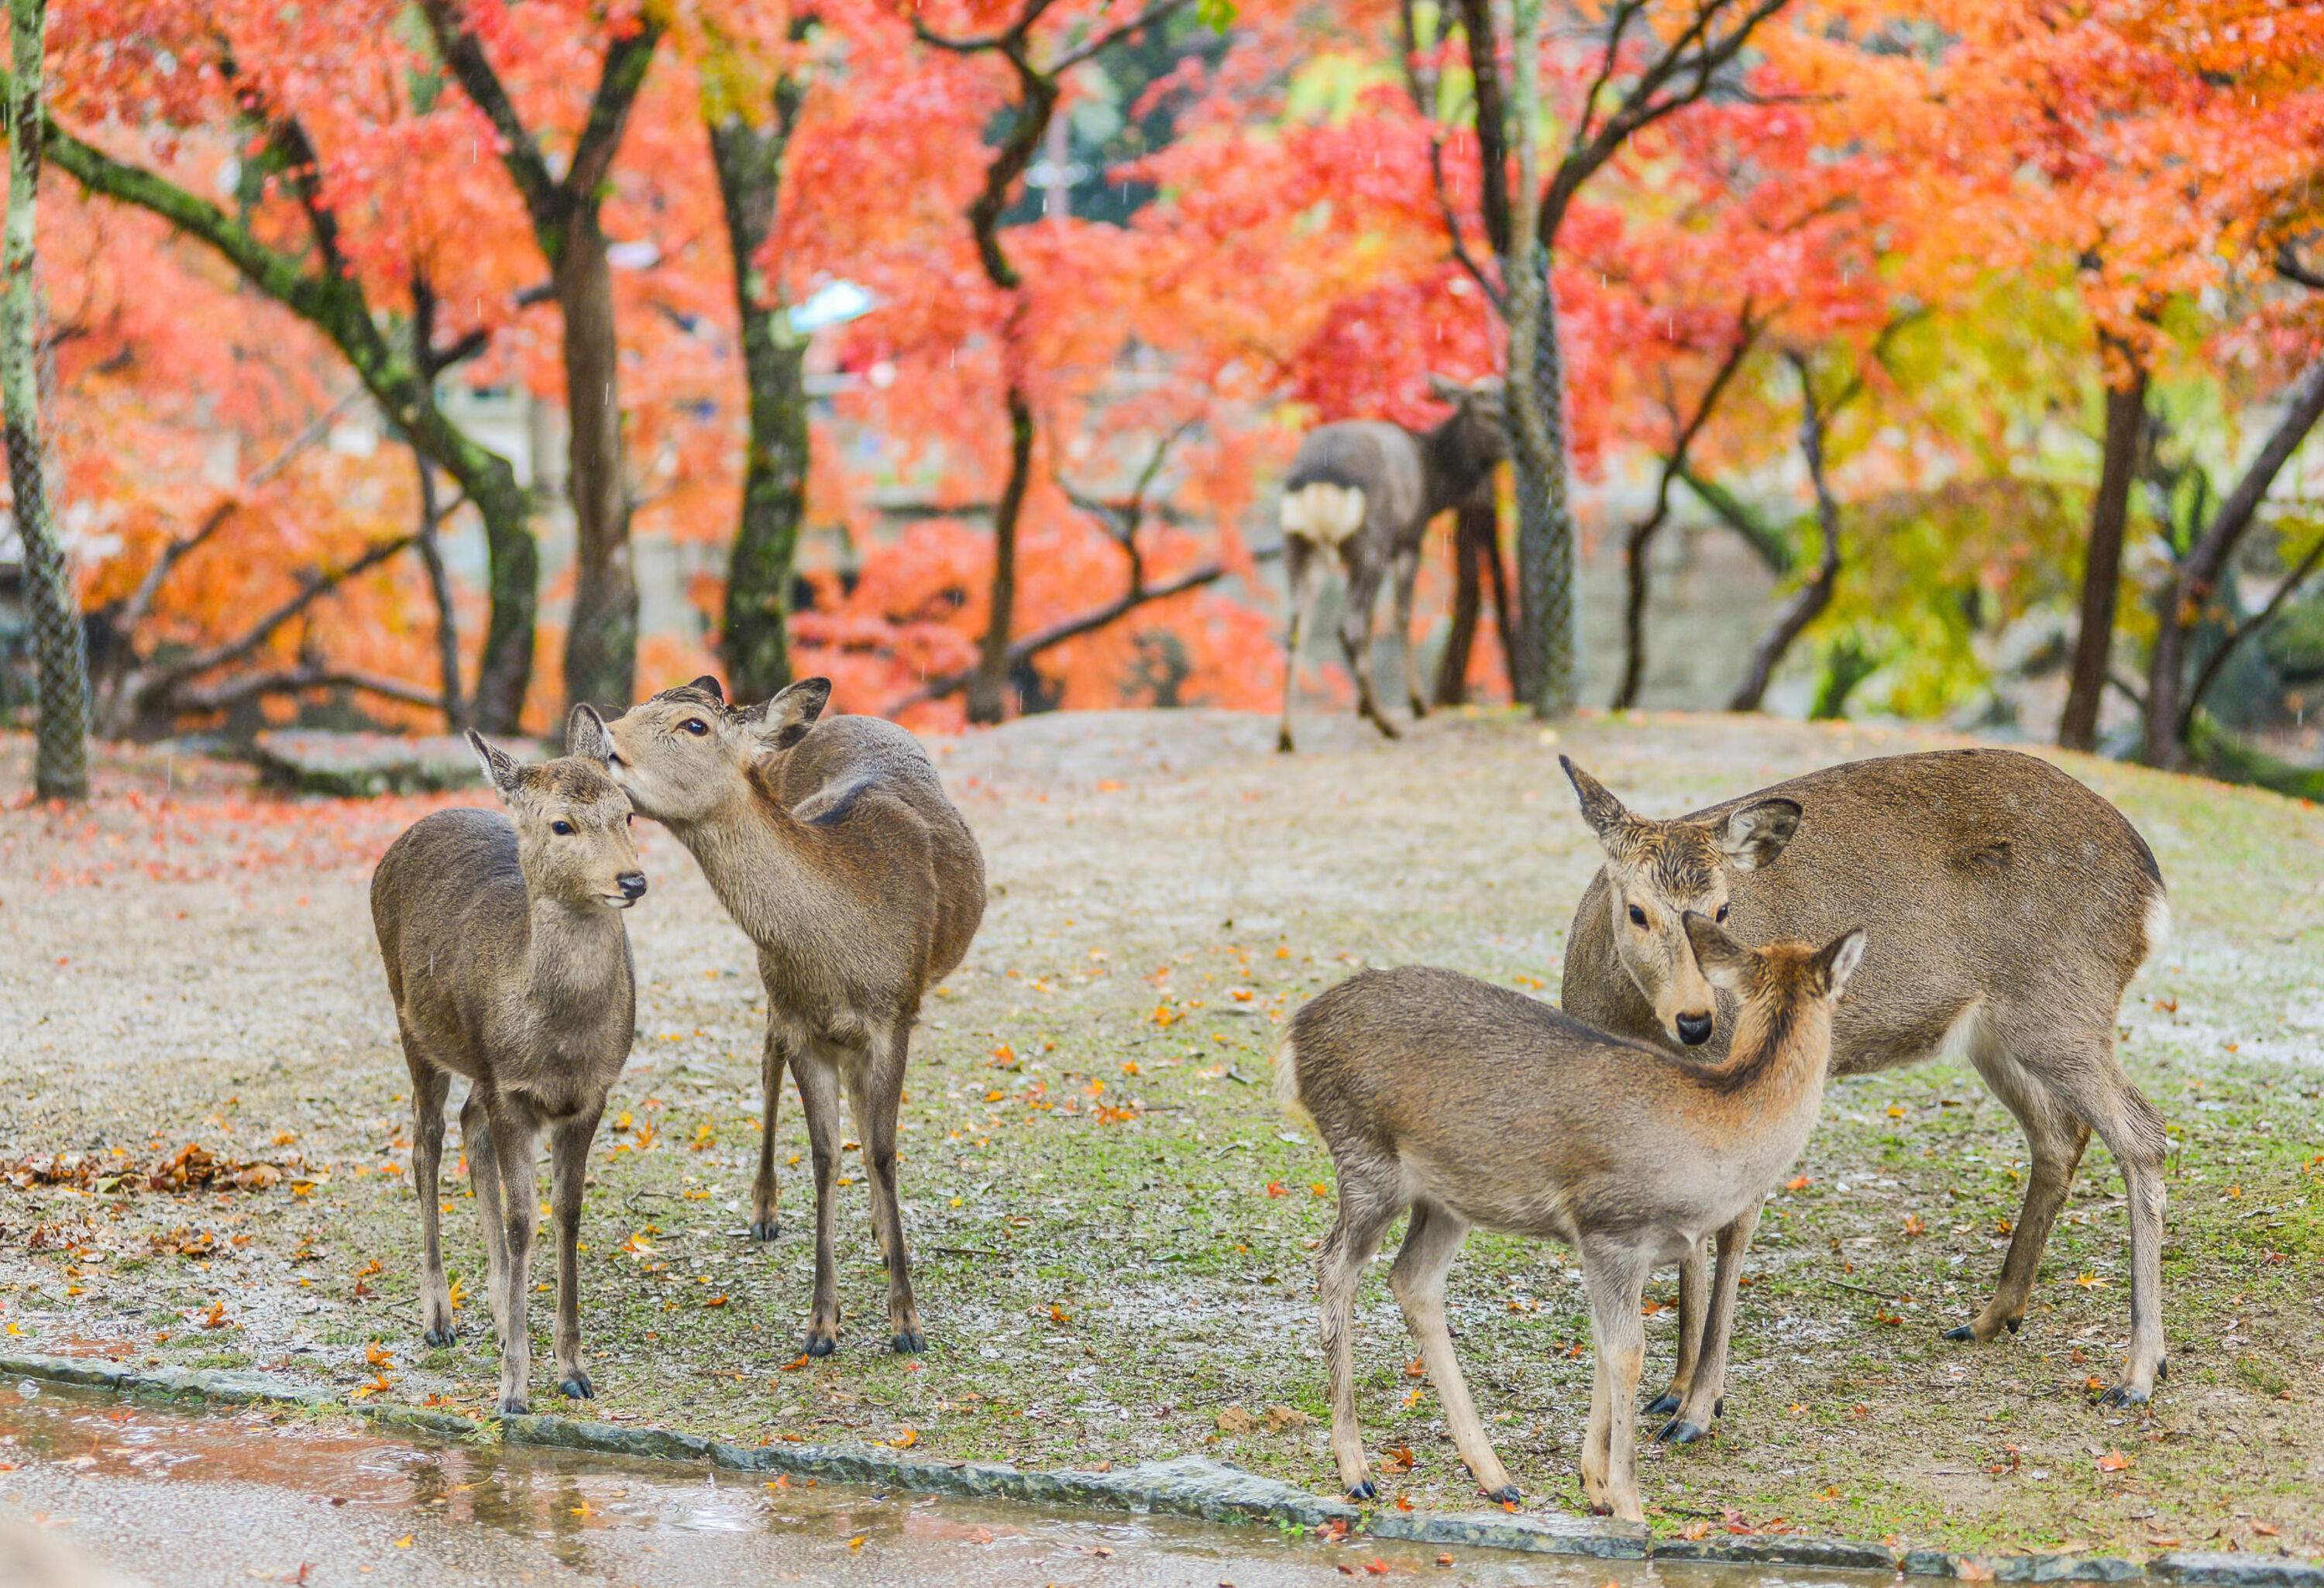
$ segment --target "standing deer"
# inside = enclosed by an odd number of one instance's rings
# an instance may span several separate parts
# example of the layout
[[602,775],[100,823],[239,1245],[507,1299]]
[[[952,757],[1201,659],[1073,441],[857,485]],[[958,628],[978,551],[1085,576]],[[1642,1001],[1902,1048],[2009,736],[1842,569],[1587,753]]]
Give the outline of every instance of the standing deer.
[[1389,1279],[1462,1457],[1489,1498],[1512,1502],[1519,1496],[1477,1418],[1443,1314],[1445,1279],[1471,1224],[1565,1242],[1580,1255],[1591,1306],[1595,1378],[1581,1463],[1584,1491],[1593,1509],[1643,1521],[1635,1473],[1636,1387],[1643,1366],[1642,1289],[1651,1271],[1718,1231],[1749,1228],[1760,1204],[1804,1147],[1821,1106],[1831,1037],[1831,1009],[1863,954],[1864,933],[1848,930],[1820,952],[1802,942],[1744,951],[1705,917],[1682,918],[1691,969],[1738,995],[1737,1036],[1724,1062],[1698,1066],[1663,1048],[1599,1032],[1525,995],[1447,970],[1416,967],[1359,974],[1302,1009],[1277,1061],[1277,1098],[1305,1108],[1332,1154],[1338,1177],[1338,1217],[1320,1252],[1321,1334],[1329,1369],[1333,1447],[1341,1480],[1353,1499],[1374,1498],[1355,1408],[1349,1332],[1356,1285],[1391,1222],[1408,1206],[1411,1218]]
[[1297,450],[1278,506],[1286,555],[1290,615],[1286,642],[1286,673],[1278,750],[1294,750],[1292,716],[1299,651],[1323,585],[1320,553],[1337,553],[1347,584],[1339,639],[1358,689],[1358,711],[1390,740],[1398,736],[1376,698],[1370,667],[1371,627],[1381,581],[1393,573],[1396,648],[1415,718],[1427,715],[1424,691],[1411,663],[1409,635],[1415,586],[1425,532],[1431,520],[1468,498],[1508,453],[1499,381],[1463,386],[1432,376],[1432,392],[1454,406],[1452,415],[1432,430],[1419,433],[1388,421],[1352,420],[1326,424],[1306,434]]
[[[2132,1261],[2130,1356],[2106,1404],[2143,1404],[2166,1370],[2160,1313],[2164,1122],[2124,1072],[2115,1054],[2116,1019],[2126,986],[2168,933],[2167,894],[2153,852],[2117,809],[2056,767],[2022,753],[1978,748],[1869,760],[1828,768],[1671,821],[1637,817],[1570,761],[1560,758],[1607,857],[1575,913],[1565,952],[1561,1003],[1574,1017],[1637,1039],[1718,1052],[1726,1011],[1689,958],[1681,923],[1689,912],[1708,915],[1750,937],[1814,936],[1861,920],[1882,945],[1877,963],[1858,980],[1835,1023],[1831,1064],[1839,1076],[1870,1073],[1936,1057],[1965,1057],[2021,1123],[2033,1164],[1995,1297],[1978,1316],[1945,1337],[1985,1342],[2020,1326],[2045,1242],[2092,1131],[2105,1141],[2126,1177]],[[1716,1287],[1705,1288],[1706,1253],[1699,1249],[1682,1260],[1681,1345],[1674,1383],[1650,1410],[1677,1414],[1657,1436],[1689,1443],[1709,1429],[1721,1398],[1747,1225],[1720,1235]]]
[[502,1353],[499,1409],[505,1416],[528,1410],[530,1358],[527,1313],[536,1203],[536,1145],[544,1130],[549,1134],[558,1258],[556,1362],[561,1392],[576,1399],[595,1394],[580,1356],[576,1244],[587,1153],[607,1096],[632,1048],[635,978],[621,915],[647,891],[629,828],[632,806],[607,773],[608,742],[601,721],[583,707],[570,719],[566,758],[521,766],[471,730],[466,735],[508,814],[458,808],[425,816],[394,841],[374,872],[369,897],[413,1092],[413,1170],[423,1234],[422,1310],[427,1343],[448,1346],[456,1336],[440,1245],[438,1191],[447,1096],[454,1075],[471,1083],[461,1115],[465,1149],[485,1237],[488,1299]]
[[729,709],[715,678],[704,677],[634,706],[612,725],[613,773],[640,812],[667,826],[696,858],[722,903],[755,945],[768,1002],[762,1130],[750,1233],[761,1242],[777,1236],[774,1157],[778,1100],[786,1066],[798,1083],[816,1178],[816,1281],[805,1351],[818,1357],[835,1351],[838,1318],[833,1247],[842,1087],[845,1089],[862,1143],[876,1235],[887,1267],[890,1346],[901,1353],[924,1350],[896,1187],[897,1125],[910,1032],[927,992],[963,960],[986,904],[982,856],[966,823],[944,793],[928,755],[908,731],[881,718],[849,716],[817,723],[832,688],[824,678],[798,681],[761,706]]

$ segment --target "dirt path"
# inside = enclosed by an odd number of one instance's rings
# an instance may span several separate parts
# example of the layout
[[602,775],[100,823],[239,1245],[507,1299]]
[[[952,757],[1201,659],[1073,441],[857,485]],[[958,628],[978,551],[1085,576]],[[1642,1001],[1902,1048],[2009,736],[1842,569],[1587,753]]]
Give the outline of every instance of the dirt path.
[[[743,1437],[893,1440],[935,1454],[1072,1465],[1199,1450],[1321,1487],[1330,1482],[1309,1298],[1310,1250],[1329,1222],[1326,1160],[1270,1113],[1265,1085],[1275,1021],[1357,962],[1432,961],[1554,993],[1566,922],[1596,858],[1554,762],[1566,749],[1645,811],[1674,812],[1827,762],[1953,742],[1932,734],[1698,716],[1584,720],[1556,739],[1505,716],[1440,720],[1396,747],[1318,717],[1308,753],[1277,759],[1261,719],[1183,712],[1051,716],[936,747],[987,853],[995,896],[981,939],[918,1036],[905,1124],[904,1192],[936,1352],[917,1366],[887,1355],[866,1207],[853,1186],[842,1209],[843,1351],[827,1363],[795,1364],[809,1269],[804,1176],[785,1170],[787,1233],[768,1251],[739,1239],[755,1135],[759,992],[748,952],[675,842],[640,825],[653,891],[631,919],[641,980],[641,1039],[595,1160],[583,1305],[601,1413]],[[1641,1477],[1660,1526],[1773,1525],[1948,1545],[2248,1546],[2324,1556],[2324,817],[2275,798],[2078,759],[2066,762],[2136,819],[2170,877],[2181,937],[2125,1009],[2126,1062],[2173,1124],[2166,1320],[2173,1374],[2151,1416],[2098,1412],[2083,1386],[2110,1373],[2127,1334],[2120,1177],[2095,1149],[2057,1233],[2025,1333],[1986,1350],[1936,1340],[1983,1300],[2015,1209],[2024,1149],[2012,1122],[1965,1067],[1931,1066],[1837,1086],[1804,1168],[1810,1186],[1777,1198],[1754,1259],[1727,1418],[1708,1445],[1651,1454]],[[283,803],[254,796],[231,770],[139,758],[106,767],[104,799],[70,817],[15,804],[0,816],[0,1161],[39,1160],[0,1195],[0,1310],[12,1346],[263,1369],[361,1393],[481,1405],[494,1371],[480,1301],[463,1308],[461,1344],[430,1353],[417,1339],[407,1099],[363,898],[371,861],[430,800]],[[1474,1383],[1532,1505],[1569,1507],[1589,1375],[1579,1283],[1563,1251],[1477,1235],[1454,1276],[1452,1310]],[[1416,1504],[1469,1503],[1384,1284],[1372,1282],[1358,1323],[1363,1408],[1374,1447],[1409,1446]],[[452,1268],[478,1291],[481,1248],[464,1186],[446,1184]],[[1275,1432],[1221,1433],[1232,1406],[1305,1413]],[[199,1144],[226,1189],[148,1189],[157,1164],[200,1181]],[[793,1101],[785,1105],[785,1156],[806,1150]],[[23,759],[15,741],[0,749],[1,788]]]

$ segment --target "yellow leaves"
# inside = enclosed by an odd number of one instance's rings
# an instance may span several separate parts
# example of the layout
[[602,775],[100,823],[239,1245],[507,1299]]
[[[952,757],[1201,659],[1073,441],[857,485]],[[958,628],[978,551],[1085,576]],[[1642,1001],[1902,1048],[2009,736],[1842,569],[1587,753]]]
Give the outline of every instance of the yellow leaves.
[[1323,1182],[1314,1182],[1310,1185],[1311,1195],[1316,1198],[1323,1198],[1330,1196],[1329,1186]]
[[451,1280],[448,1288],[448,1305],[451,1310],[456,1311],[461,1309],[465,1302],[466,1295],[464,1283],[456,1278]]
[[1784,1185],[1784,1191],[1795,1193],[1805,1190],[1813,1183],[1811,1177],[1803,1172],[1795,1176]]
[[1149,1018],[1157,1029],[1166,1029],[1184,1019],[1184,1013],[1166,1002],[1157,1003]]
[[415,1540],[415,1535],[407,1534],[394,1541],[394,1547],[398,1549],[409,1549],[412,1547]]
[[860,1552],[866,1541],[866,1535],[858,1534],[849,1538],[848,1548],[853,1552]]
[[272,1145],[278,1147],[289,1146],[296,1142],[298,1138],[296,1132],[287,1130],[279,1130],[272,1136]]
[[792,1361],[782,1365],[779,1371],[786,1372],[795,1372],[809,1366],[811,1358],[803,1352]]
[[2109,1450],[2097,1458],[2097,1468],[2103,1473],[2119,1473],[2125,1471],[2129,1463],[2129,1457],[2118,1450]]
[[919,1436],[918,1431],[914,1428],[907,1426],[901,1429],[889,1443],[894,1449],[909,1449],[918,1444]]
[[356,1387],[349,1391],[348,1399],[351,1403],[358,1403],[385,1392],[392,1388],[393,1380],[391,1375],[383,1371],[376,1371],[370,1381]]
[[1902,1227],[1904,1234],[1908,1238],[1917,1238],[1926,1233],[1924,1223],[1917,1214],[1907,1214]]
[[2105,1278],[2098,1276],[2090,1270],[2085,1270],[2077,1276],[2075,1283],[2087,1290],[2105,1287],[2108,1282]]
[[696,1152],[706,1151],[715,1145],[715,1133],[714,1125],[706,1120],[696,1126],[688,1149]]
[[658,1128],[652,1122],[649,1122],[637,1131],[633,1143],[634,1149],[641,1152],[651,1150],[658,1141]]
[[1891,1119],[1900,1120],[1905,1117],[1906,1110],[1900,1104],[1891,1103],[1886,1111],[1886,1116]]
[[354,1272],[353,1277],[358,1280],[377,1275],[383,1271],[382,1265],[376,1259],[372,1259]]
[[568,1508],[569,1513],[575,1517],[586,1519],[597,1513],[585,1497],[576,1505]]
[[1060,1304],[1052,1304],[1048,1310],[1048,1316],[1051,1322],[1061,1325],[1070,1321],[1070,1313]]
[[226,1316],[226,1309],[223,1301],[213,1301],[203,1316],[200,1325],[205,1329],[214,1331],[231,1326]]
[[1421,1401],[1424,1392],[1422,1389],[1415,1387],[1403,1398],[1402,1406],[1408,1409],[1417,1406]]
[[373,1339],[366,1347],[365,1355],[366,1363],[374,1369],[383,1369],[392,1364],[392,1356],[377,1339]]
[[1018,1057],[1011,1044],[1003,1042],[991,1048],[990,1057],[997,1064],[1004,1066],[1016,1064]]
[[724,1292],[706,1297],[702,1305],[706,1308],[719,1308],[727,1305],[728,1297]]

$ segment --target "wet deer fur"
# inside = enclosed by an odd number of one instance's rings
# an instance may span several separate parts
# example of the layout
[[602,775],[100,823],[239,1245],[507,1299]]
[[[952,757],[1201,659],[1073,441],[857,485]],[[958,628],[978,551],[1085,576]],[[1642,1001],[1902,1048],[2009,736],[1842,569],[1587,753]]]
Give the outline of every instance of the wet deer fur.
[[1445,1279],[1471,1224],[1563,1242],[1580,1255],[1590,1302],[1595,1367],[1591,1416],[1582,1457],[1582,1488],[1592,1508],[1642,1520],[1635,1469],[1636,1385],[1643,1364],[1641,1292],[1651,1271],[1720,1229],[1750,1224],[1764,1196],[1799,1156],[1821,1107],[1834,1002],[1864,952],[1864,934],[1848,930],[1820,951],[1796,942],[1747,952],[1702,916],[1683,924],[1703,974],[1734,989],[1741,1005],[1737,1039],[1722,1062],[1701,1066],[1654,1045],[1601,1033],[1527,996],[1447,970],[1421,967],[1365,972],[1320,995],[1296,1016],[1277,1066],[1277,1096],[1305,1110],[1335,1161],[1339,1215],[1319,1254],[1321,1335],[1330,1379],[1333,1447],[1342,1482],[1357,1499],[1373,1498],[1354,1401],[1349,1325],[1360,1276],[1397,1214],[1410,1208],[1410,1222],[1389,1277],[1461,1455],[1489,1497],[1513,1501],[1518,1493],[1484,1434],[1453,1352],[1443,1309]]
[[899,1353],[924,1349],[896,1186],[897,1125],[911,1030],[928,992],[963,960],[986,904],[982,857],[969,826],[945,794],[927,752],[907,730],[883,719],[849,715],[817,721],[831,692],[827,679],[803,679],[758,706],[730,708],[713,677],[655,695],[611,724],[614,775],[641,813],[665,825],[694,855],[723,905],[754,944],[768,1004],[761,1143],[752,1201],[752,1235],[765,1242],[778,1234],[774,1145],[779,1090],[787,1066],[799,1088],[816,1180],[816,1280],[805,1350],[818,1356],[836,1349],[838,1312],[833,1246],[843,1088],[858,1125],[876,1235],[887,1267],[890,1343]]
[[[2126,984],[2167,934],[2167,893],[2153,853],[2120,811],[2052,764],[2014,751],[1964,749],[1856,762],[1831,767],[1665,822],[1637,817],[1570,761],[1564,765],[1607,858],[1579,905],[1568,937],[1560,1003],[1572,1014],[1603,1029],[1717,1059],[1731,1026],[1727,1007],[1692,971],[1677,926],[1683,911],[1710,914],[1746,938],[1821,936],[1849,921],[1865,925],[1880,948],[1836,1016],[1833,1073],[1860,1075],[1944,1055],[1966,1058],[2019,1121],[2031,1151],[2024,1201],[1992,1301],[1947,1338],[1987,1341],[2022,1322],[2045,1242],[2091,1133],[2103,1139],[2126,1177],[2129,1200],[2132,1335],[2129,1353],[2108,1403],[2143,1403],[2166,1369],[2160,1316],[2164,1122],[2124,1072],[2115,1050],[2116,1016]],[[1716,1283],[1705,1285],[1709,1252],[1698,1250],[1682,1261],[1680,1352],[1672,1386],[1652,1409],[1677,1414],[1661,1436],[1683,1442],[1702,1436],[1720,1406],[1745,1233],[1720,1246]]]
[[1278,511],[1283,531],[1290,614],[1286,631],[1285,689],[1277,747],[1294,749],[1292,716],[1300,643],[1313,621],[1326,555],[1337,555],[1347,582],[1339,639],[1357,687],[1359,713],[1391,739],[1398,736],[1376,698],[1370,668],[1371,629],[1380,585],[1393,575],[1396,648],[1414,717],[1427,714],[1423,686],[1413,669],[1409,641],[1415,584],[1426,527],[1437,515],[1472,497],[1508,452],[1498,380],[1466,387],[1432,378],[1434,394],[1453,404],[1452,415],[1427,432],[1381,420],[1351,420],[1323,425],[1304,437],[1285,483]]
[[581,1399],[594,1394],[580,1353],[576,1242],[587,1153],[608,1094],[631,1050],[634,1020],[634,972],[622,914],[647,890],[629,830],[630,803],[607,773],[608,742],[595,716],[577,714],[569,727],[567,757],[523,766],[473,733],[467,737],[507,811],[450,808],[422,817],[392,844],[371,879],[372,912],[412,1086],[414,1181],[423,1225],[421,1304],[426,1343],[447,1346],[456,1332],[440,1246],[438,1188],[447,1094],[455,1075],[471,1083],[462,1112],[463,1143],[485,1237],[488,1302],[503,1355],[498,1408],[506,1414],[528,1409],[530,1361],[527,1306],[537,1198],[535,1150],[544,1131],[549,1137],[558,1276],[555,1361],[561,1391]]

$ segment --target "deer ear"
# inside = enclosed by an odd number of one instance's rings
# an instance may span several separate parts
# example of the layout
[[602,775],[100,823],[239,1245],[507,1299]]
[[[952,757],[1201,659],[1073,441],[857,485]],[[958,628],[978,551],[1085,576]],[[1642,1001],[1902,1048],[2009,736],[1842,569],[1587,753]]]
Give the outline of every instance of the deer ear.
[[504,799],[513,796],[520,785],[521,768],[512,757],[486,742],[474,728],[466,731],[466,740],[478,760],[487,780]]
[[724,699],[722,688],[717,679],[712,675],[704,675],[696,679],[687,687],[708,695],[713,700],[724,704]]
[[1562,753],[1559,762],[1573,788],[1582,814],[1609,854],[1618,856],[1628,849],[1628,833],[1637,820],[1609,790]]
[[1431,371],[1427,376],[1427,385],[1431,395],[1439,401],[1457,405],[1468,395],[1468,389],[1461,383]]
[[1773,863],[1794,836],[1803,814],[1803,807],[1792,799],[1778,798],[1763,800],[1730,813],[1718,838],[1721,850],[1738,871],[1753,871]]
[[1831,996],[1836,1001],[1840,997],[1848,982],[1860,965],[1866,944],[1866,933],[1860,928],[1851,928],[1830,944],[1816,956],[1814,963]]
[[760,737],[761,751],[783,751],[804,738],[827,704],[833,688],[829,679],[818,677],[798,681],[769,700],[743,713],[743,723]]
[[585,757],[609,763],[613,747],[608,727],[596,709],[586,702],[576,704],[568,716],[566,738],[566,753],[571,756]]
[[1738,945],[1710,918],[1690,910],[1682,916],[1682,922],[1701,970],[1711,985],[1739,994],[1752,957],[1749,951]]

